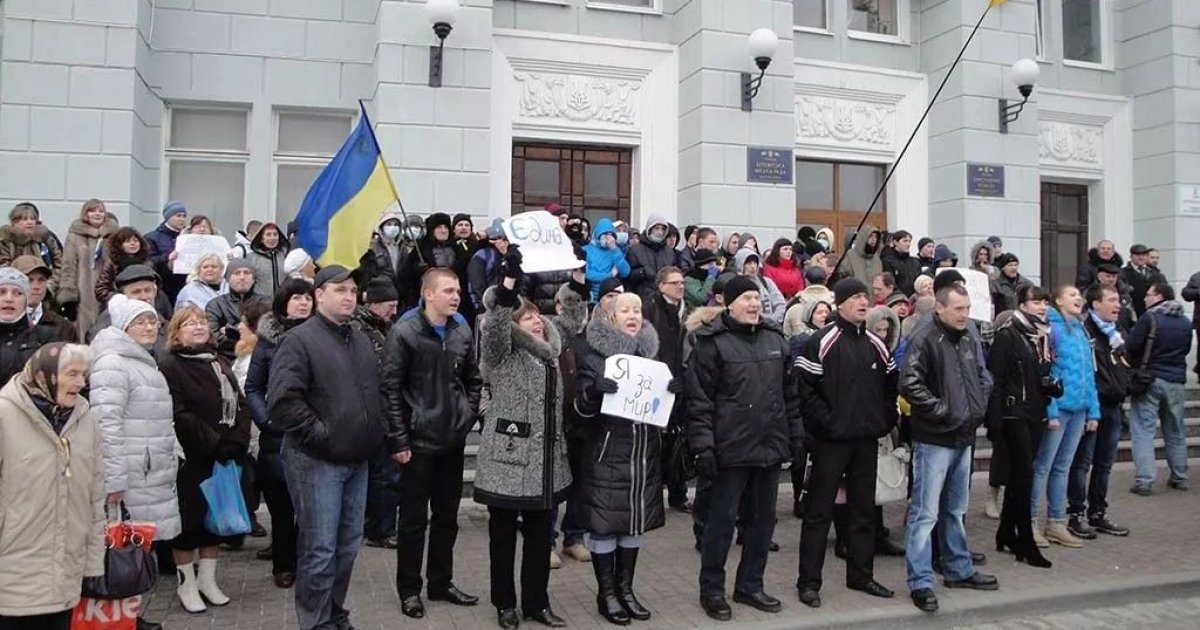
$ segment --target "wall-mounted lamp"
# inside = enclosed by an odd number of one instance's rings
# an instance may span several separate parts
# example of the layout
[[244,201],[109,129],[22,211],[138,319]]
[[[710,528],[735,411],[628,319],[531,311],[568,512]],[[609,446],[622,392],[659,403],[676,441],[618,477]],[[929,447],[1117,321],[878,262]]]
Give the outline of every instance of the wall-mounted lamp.
[[427,0],[426,12],[435,34],[439,40],[439,45],[430,47],[429,82],[429,87],[441,87],[442,83],[443,51],[444,41],[452,30],[455,19],[459,10],[458,0]]
[[1039,77],[1040,70],[1036,62],[1027,58],[1016,61],[1011,68],[1012,78],[1023,98],[1020,102],[1011,104],[1004,98],[999,99],[999,133],[1008,134],[1008,124],[1017,120],[1025,104],[1028,100]]
[[767,28],[759,28],[750,34],[747,41],[749,52],[759,70],[759,74],[756,78],[750,73],[745,72],[741,74],[742,100],[742,111],[752,111],[752,100],[756,97],[765,76],[765,72],[778,48],[778,38],[772,30]]

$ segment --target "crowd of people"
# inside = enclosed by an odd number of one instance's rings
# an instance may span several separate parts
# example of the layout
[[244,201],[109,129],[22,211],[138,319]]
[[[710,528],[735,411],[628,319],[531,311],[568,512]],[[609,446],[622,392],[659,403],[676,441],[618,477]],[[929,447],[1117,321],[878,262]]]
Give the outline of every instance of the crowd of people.
[[[834,555],[847,562],[846,588],[889,599],[895,592],[874,579],[875,555],[904,556],[913,605],[936,612],[935,573],[946,588],[998,589],[964,531],[977,431],[983,425],[992,444],[986,517],[998,520],[995,547],[1034,567],[1048,568],[1047,546],[1079,547],[1099,535],[1129,535],[1108,511],[1108,485],[1129,398],[1136,495],[1157,493],[1154,436],[1161,424],[1172,491],[1189,489],[1183,413],[1188,355],[1200,316],[1189,323],[1151,248],[1134,244],[1127,265],[1107,239],[1091,251],[1074,284],[1044,290],[1022,276],[1020,260],[994,235],[972,247],[964,268],[987,275],[991,316],[979,318],[956,254],[945,243],[867,226],[841,244],[831,230],[804,228],[763,248],[751,232],[727,234],[650,215],[640,231],[619,220],[590,221],[548,204],[579,259],[578,269],[528,273],[498,218],[478,231],[471,216],[383,214],[357,267],[317,267],[286,226],[252,220],[227,255],[201,255],[188,274],[174,273],[179,234],[217,234],[211,221],[173,200],[148,234],[120,225],[99,200],[88,200],[61,243],[29,202],[16,205],[0,238],[0,466],[0,628],[67,629],[83,577],[104,573],[104,526],[114,508],[156,526],[160,571],[175,572],[178,603],[193,615],[232,601],[219,585],[220,552],[244,541],[209,531],[202,485],[218,462],[240,464],[244,499],[252,514],[263,501],[270,516],[270,545],[256,554],[271,563],[274,586],[293,590],[300,628],[352,628],[346,597],[360,545],[394,549],[400,610],[421,619],[428,600],[470,607],[480,600],[454,583],[454,562],[468,435],[480,431],[472,498],[488,510],[490,597],[500,628],[567,625],[549,605],[550,574],[568,558],[594,568],[598,615],[616,626],[652,618],[652,607],[635,590],[639,554],[671,509],[690,513],[700,559],[699,604],[713,620],[731,620],[724,565],[735,539],[742,547],[731,600],[773,613],[783,604],[763,589],[782,471],[788,468],[801,527],[797,595],[806,606],[819,607],[829,531],[835,529]],[[620,388],[604,366],[616,354],[665,362],[676,401],[666,429],[607,414],[602,401]],[[908,500],[903,545],[892,541],[881,503]],[[1186,301],[1200,301],[1200,271],[1181,292]],[[888,457],[904,461],[902,477],[883,479]],[[515,578],[517,532],[523,539],[519,580]],[[255,519],[250,536],[269,535]]]

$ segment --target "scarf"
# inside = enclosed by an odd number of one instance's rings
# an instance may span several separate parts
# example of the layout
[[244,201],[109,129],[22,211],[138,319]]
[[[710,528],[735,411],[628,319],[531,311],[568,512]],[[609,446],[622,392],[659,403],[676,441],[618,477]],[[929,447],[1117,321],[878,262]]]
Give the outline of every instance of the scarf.
[[26,389],[35,405],[50,424],[56,435],[60,435],[73,411],[73,407],[65,407],[57,403],[57,375],[61,351],[66,344],[62,342],[54,342],[43,346],[36,351],[26,364],[20,376],[20,384]]
[[178,353],[180,357],[195,360],[207,361],[214,373],[220,386],[222,406],[222,414],[218,424],[224,426],[233,427],[236,422],[236,416],[238,408],[238,400],[237,385],[227,378],[217,357],[213,352],[198,349],[194,351],[182,351]]
[[1052,362],[1052,357],[1048,341],[1050,329],[1049,323],[1034,315],[1015,309],[1012,313],[1009,325],[1013,326],[1017,331],[1021,333],[1036,351],[1041,361],[1046,362]]
[[1092,321],[1100,331],[1108,338],[1111,349],[1116,350],[1123,346],[1123,338],[1117,326],[1116,322],[1108,322],[1102,319],[1093,311],[1088,311]]

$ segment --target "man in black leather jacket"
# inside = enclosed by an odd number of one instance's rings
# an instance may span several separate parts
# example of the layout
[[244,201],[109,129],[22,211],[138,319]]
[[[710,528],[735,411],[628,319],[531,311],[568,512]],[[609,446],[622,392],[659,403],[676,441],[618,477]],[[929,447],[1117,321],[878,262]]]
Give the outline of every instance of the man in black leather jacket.
[[458,309],[461,300],[459,281],[451,268],[432,268],[422,277],[420,305],[404,314],[392,329],[386,342],[383,374],[390,447],[404,467],[397,555],[397,589],[405,616],[423,618],[421,563],[424,552],[427,525],[429,530],[428,570],[428,595],[430,600],[444,600],[459,605],[474,605],[479,599],[463,592],[453,584],[453,551],[458,529],[456,518],[461,498],[466,436],[476,422],[482,385],[471,330]]

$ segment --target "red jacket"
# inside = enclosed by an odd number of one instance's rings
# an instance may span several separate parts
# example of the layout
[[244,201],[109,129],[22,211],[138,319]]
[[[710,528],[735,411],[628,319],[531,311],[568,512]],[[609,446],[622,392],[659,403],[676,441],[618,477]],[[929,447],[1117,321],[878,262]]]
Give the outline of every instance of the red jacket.
[[789,299],[804,289],[805,284],[802,270],[791,259],[780,259],[778,266],[767,265],[763,266],[763,274],[775,283],[785,298]]

